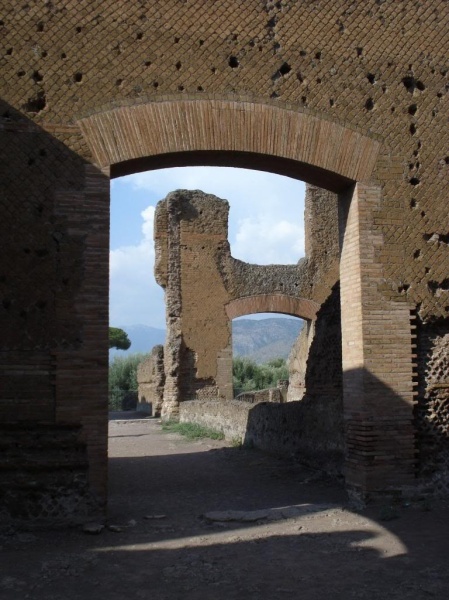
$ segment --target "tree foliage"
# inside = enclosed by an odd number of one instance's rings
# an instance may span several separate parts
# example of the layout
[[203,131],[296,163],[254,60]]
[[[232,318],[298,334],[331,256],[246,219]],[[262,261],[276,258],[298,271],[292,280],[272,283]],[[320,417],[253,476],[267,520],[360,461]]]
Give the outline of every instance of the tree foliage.
[[[288,371],[285,359],[274,359],[265,364],[259,365],[247,358],[236,357],[233,361],[233,379],[234,389],[241,391],[253,391],[277,386],[276,385],[278,380],[283,380],[288,379]],[[109,366],[109,387],[110,393],[117,390],[126,391],[132,391],[137,390],[137,368],[140,363],[148,357],[148,354],[140,353],[136,353],[126,356],[115,356]]]
[[109,327],[109,349],[114,348],[122,350],[126,350],[130,348],[131,342],[126,332],[122,329],[113,327]]
[[137,390],[137,366],[149,355],[142,353],[135,353],[127,356],[115,356],[109,366],[109,388],[110,392],[114,390],[129,391]]
[[279,358],[274,359],[265,364],[259,365],[247,358],[236,357],[233,361],[233,384],[235,390],[244,391],[252,391],[274,387],[276,386],[278,380],[283,380],[288,379],[289,375],[285,359]]

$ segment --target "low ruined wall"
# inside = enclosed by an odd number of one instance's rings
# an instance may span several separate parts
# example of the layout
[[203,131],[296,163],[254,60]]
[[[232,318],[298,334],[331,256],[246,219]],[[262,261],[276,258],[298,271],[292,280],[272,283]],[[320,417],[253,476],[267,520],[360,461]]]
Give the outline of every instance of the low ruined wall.
[[164,368],[164,349],[162,345],[157,345],[152,350],[149,357],[139,365],[137,369],[138,395],[137,411],[149,413],[159,417],[163,401],[165,377]]
[[343,444],[338,436],[330,435],[337,419],[338,408],[330,402],[312,403],[307,400],[282,404],[276,403],[259,403],[255,404],[234,400],[225,402],[212,401],[208,402],[194,401],[182,402],[180,409],[180,421],[196,423],[223,432],[226,439],[240,440],[246,445],[252,446],[272,454],[287,457],[295,456],[300,462],[336,475],[341,473],[343,461]]
[[261,403],[254,406],[249,410],[247,428],[244,439],[244,443],[276,455],[289,457],[293,455],[301,462],[315,468],[321,469],[332,474],[338,474],[342,472],[344,454],[343,435],[339,436],[334,435],[335,423],[340,417],[331,398],[327,398],[320,402],[313,402],[307,399],[301,401],[282,404],[266,403]]
[[234,400],[230,401],[206,401],[194,400],[181,403],[179,415],[180,422],[190,422],[214,429],[223,433],[228,440],[239,440],[244,441],[245,435],[247,429],[248,413],[253,405],[251,403]]
[[261,390],[244,392],[240,394],[236,397],[236,400],[248,402],[253,404],[263,402],[275,402],[280,403],[284,402],[284,397],[281,389],[277,388],[269,388]]

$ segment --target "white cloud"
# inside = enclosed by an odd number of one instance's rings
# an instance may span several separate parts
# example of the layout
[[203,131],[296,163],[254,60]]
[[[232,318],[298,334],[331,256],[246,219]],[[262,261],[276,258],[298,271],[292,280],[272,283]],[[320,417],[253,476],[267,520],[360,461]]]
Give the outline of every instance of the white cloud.
[[116,326],[120,325],[145,324],[156,327],[165,328],[165,312],[162,289],[156,283],[153,273],[155,252],[154,253],[153,233],[154,207],[150,206],[141,213],[143,220],[141,240],[134,246],[124,246],[110,252],[110,323]]
[[159,198],[165,197],[167,193],[176,189],[199,189],[230,201],[229,238],[233,255],[239,259],[260,264],[278,263],[295,263],[304,254],[303,209],[304,183],[280,176],[271,173],[230,168],[202,168],[195,167],[166,169],[135,174],[122,179],[136,189],[145,190]]
[[233,255],[238,258],[245,257],[244,261],[260,264],[285,264],[296,263],[303,254],[304,238],[304,233],[301,225],[283,220],[274,221],[268,216],[242,219],[238,224],[238,228],[232,250]]
[[[304,253],[303,203],[304,183],[264,172],[227,168],[192,168],[165,169],[131,175],[120,179],[120,186],[112,187],[112,194],[116,193],[119,187],[126,190],[127,197],[132,195],[132,190],[148,192],[149,202],[155,203],[172,191],[178,189],[200,189],[207,193],[211,193],[230,202],[229,235],[232,255],[238,259],[259,264],[283,264],[296,263]],[[141,214],[143,219],[141,239],[136,241],[136,245],[123,246],[111,252],[110,282],[110,324],[125,325],[141,323],[157,327],[165,327],[163,293],[153,277],[154,255],[153,228],[154,206],[149,206]],[[111,222],[111,227],[120,227],[124,224]]]

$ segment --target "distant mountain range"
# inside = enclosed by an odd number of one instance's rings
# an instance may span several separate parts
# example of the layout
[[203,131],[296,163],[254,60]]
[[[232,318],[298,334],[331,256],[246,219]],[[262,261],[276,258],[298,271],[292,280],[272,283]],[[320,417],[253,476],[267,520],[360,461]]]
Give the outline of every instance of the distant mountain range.
[[247,357],[260,364],[275,358],[288,358],[291,348],[299,333],[303,325],[303,320],[295,318],[279,318],[274,317],[257,320],[247,319],[237,320],[233,322],[233,352],[234,356]]
[[[234,356],[248,357],[258,363],[263,363],[278,357],[287,358],[291,348],[303,325],[303,321],[295,318],[278,318],[274,317],[256,320],[250,319],[240,319],[233,322],[233,350]],[[110,349],[110,359],[116,356],[125,356],[132,353],[148,353],[156,344],[164,344],[165,338],[165,330],[144,325],[121,326],[127,333],[132,345],[127,351]]]

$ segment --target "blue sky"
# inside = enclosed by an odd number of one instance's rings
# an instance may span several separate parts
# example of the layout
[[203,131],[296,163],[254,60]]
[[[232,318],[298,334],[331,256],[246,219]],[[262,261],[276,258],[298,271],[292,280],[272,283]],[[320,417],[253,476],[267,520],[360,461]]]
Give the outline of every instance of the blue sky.
[[304,235],[303,220],[305,187],[303,182],[265,172],[221,167],[185,167],[140,173],[113,180],[111,186],[111,242],[110,265],[110,325],[115,326],[142,324],[165,329],[164,299],[162,290],[155,282],[153,273],[154,259],[153,228],[154,209],[158,201],[175,189],[199,189],[230,201],[229,238],[232,256],[244,261],[259,264],[285,264],[296,263],[304,254]]

